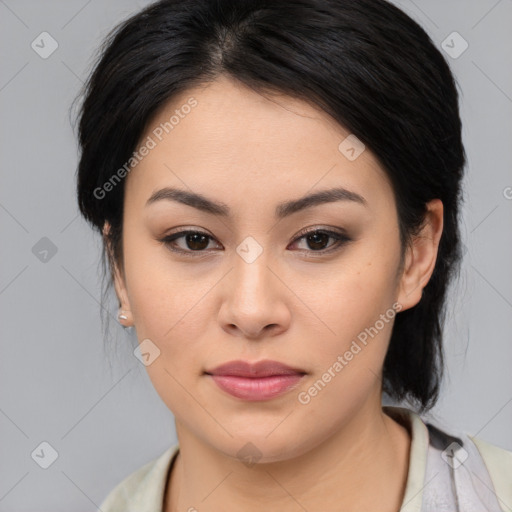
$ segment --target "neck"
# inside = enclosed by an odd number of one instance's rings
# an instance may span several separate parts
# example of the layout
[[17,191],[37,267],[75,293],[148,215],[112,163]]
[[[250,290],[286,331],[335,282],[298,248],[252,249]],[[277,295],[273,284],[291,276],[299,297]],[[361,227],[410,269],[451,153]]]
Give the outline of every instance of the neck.
[[165,512],[173,512],[185,510],[218,511],[261,511],[265,505],[286,512],[295,512],[301,508],[308,510],[392,511],[398,510],[401,506],[407,480],[410,444],[410,435],[407,429],[384,413],[379,402],[375,408],[363,409],[342,428],[317,446],[298,457],[281,461],[261,464],[257,463],[249,467],[204,443],[180,423],[176,422],[180,451],[169,479],[165,501]]

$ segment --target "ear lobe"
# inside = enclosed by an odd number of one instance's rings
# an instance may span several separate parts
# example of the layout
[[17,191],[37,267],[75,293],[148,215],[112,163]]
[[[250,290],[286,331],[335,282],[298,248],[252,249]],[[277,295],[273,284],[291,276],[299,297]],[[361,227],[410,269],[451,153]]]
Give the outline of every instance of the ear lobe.
[[423,226],[421,230],[412,240],[412,246],[407,248],[403,272],[400,280],[399,295],[397,300],[402,304],[403,310],[408,309],[414,306],[421,300],[423,289],[429,281],[434,270],[437,258],[440,239],[442,234],[443,226],[443,205],[441,199],[433,199],[427,205],[427,209]]

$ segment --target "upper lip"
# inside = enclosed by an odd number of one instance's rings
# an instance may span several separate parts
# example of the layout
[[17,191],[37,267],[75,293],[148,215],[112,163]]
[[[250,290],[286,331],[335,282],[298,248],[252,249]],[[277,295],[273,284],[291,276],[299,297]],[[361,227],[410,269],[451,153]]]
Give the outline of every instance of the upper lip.
[[205,373],[212,375],[217,375],[236,376],[252,378],[282,375],[305,374],[304,370],[288,366],[277,361],[269,360],[264,360],[252,363],[248,361],[240,360],[235,360],[220,365],[211,370],[207,370]]

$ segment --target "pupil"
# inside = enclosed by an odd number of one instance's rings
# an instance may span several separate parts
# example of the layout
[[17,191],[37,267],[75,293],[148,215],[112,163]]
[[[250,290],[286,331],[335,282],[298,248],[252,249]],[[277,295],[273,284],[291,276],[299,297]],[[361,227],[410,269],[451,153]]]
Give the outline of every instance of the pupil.
[[200,250],[206,248],[208,245],[208,237],[204,235],[200,234],[190,234],[188,235],[187,236],[187,244],[190,249],[195,250]]
[[[309,235],[307,238],[309,246],[314,249],[321,249],[325,247],[322,247],[329,237],[330,236],[325,233],[316,233]],[[319,238],[324,240],[318,240]]]

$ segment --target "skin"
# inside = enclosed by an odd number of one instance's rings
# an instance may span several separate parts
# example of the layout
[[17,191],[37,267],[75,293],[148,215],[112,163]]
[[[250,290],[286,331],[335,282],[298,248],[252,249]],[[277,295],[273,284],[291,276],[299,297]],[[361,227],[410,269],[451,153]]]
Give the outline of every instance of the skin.
[[[174,415],[180,451],[168,480],[164,511],[261,511],[266,505],[285,512],[301,510],[397,511],[401,506],[407,478],[411,438],[409,431],[385,413],[381,405],[383,365],[394,321],[389,321],[351,361],[306,405],[298,402],[298,394],[312,386],[360,334],[398,301],[403,311],[417,304],[434,268],[442,229],[443,205],[438,199],[428,204],[425,227],[407,250],[403,271],[399,273],[400,249],[397,212],[390,181],[369,149],[350,162],[337,148],[348,133],[323,112],[299,100],[277,94],[269,99],[223,76],[215,81],[177,96],[156,114],[142,140],[193,96],[199,102],[126,177],[123,243],[124,262],[115,269],[115,288],[128,326],[134,325],[139,341],[149,338],[161,353],[146,369],[157,392]],[[272,400],[249,402],[230,396],[215,385],[203,371],[234,359],[279,361],[307,372],[299,386]],[[345,200],[318,205],[277,221],[273,212],[278,203],[340,185],[365,197],[367,206]],[[225,219],[167,199],[144,206],[151,194],[165,185],[196,192],[229,206],[233,213]],[[201,257],[176,254],[158,240],[179,228],[197,229],[213,237]],[[322,256],[316,246],[296,236],[304,229],[344,229],[353,240]],[[235,250],[247,236],[252,236],[264,250],[256,260],[248,264]],[[250,441],[262,456],[251,468],[237,457],[237,452]],[[173,245],[193,252],[183,237]],[[326,250],[336,245],[336,239],[321,239]]]

